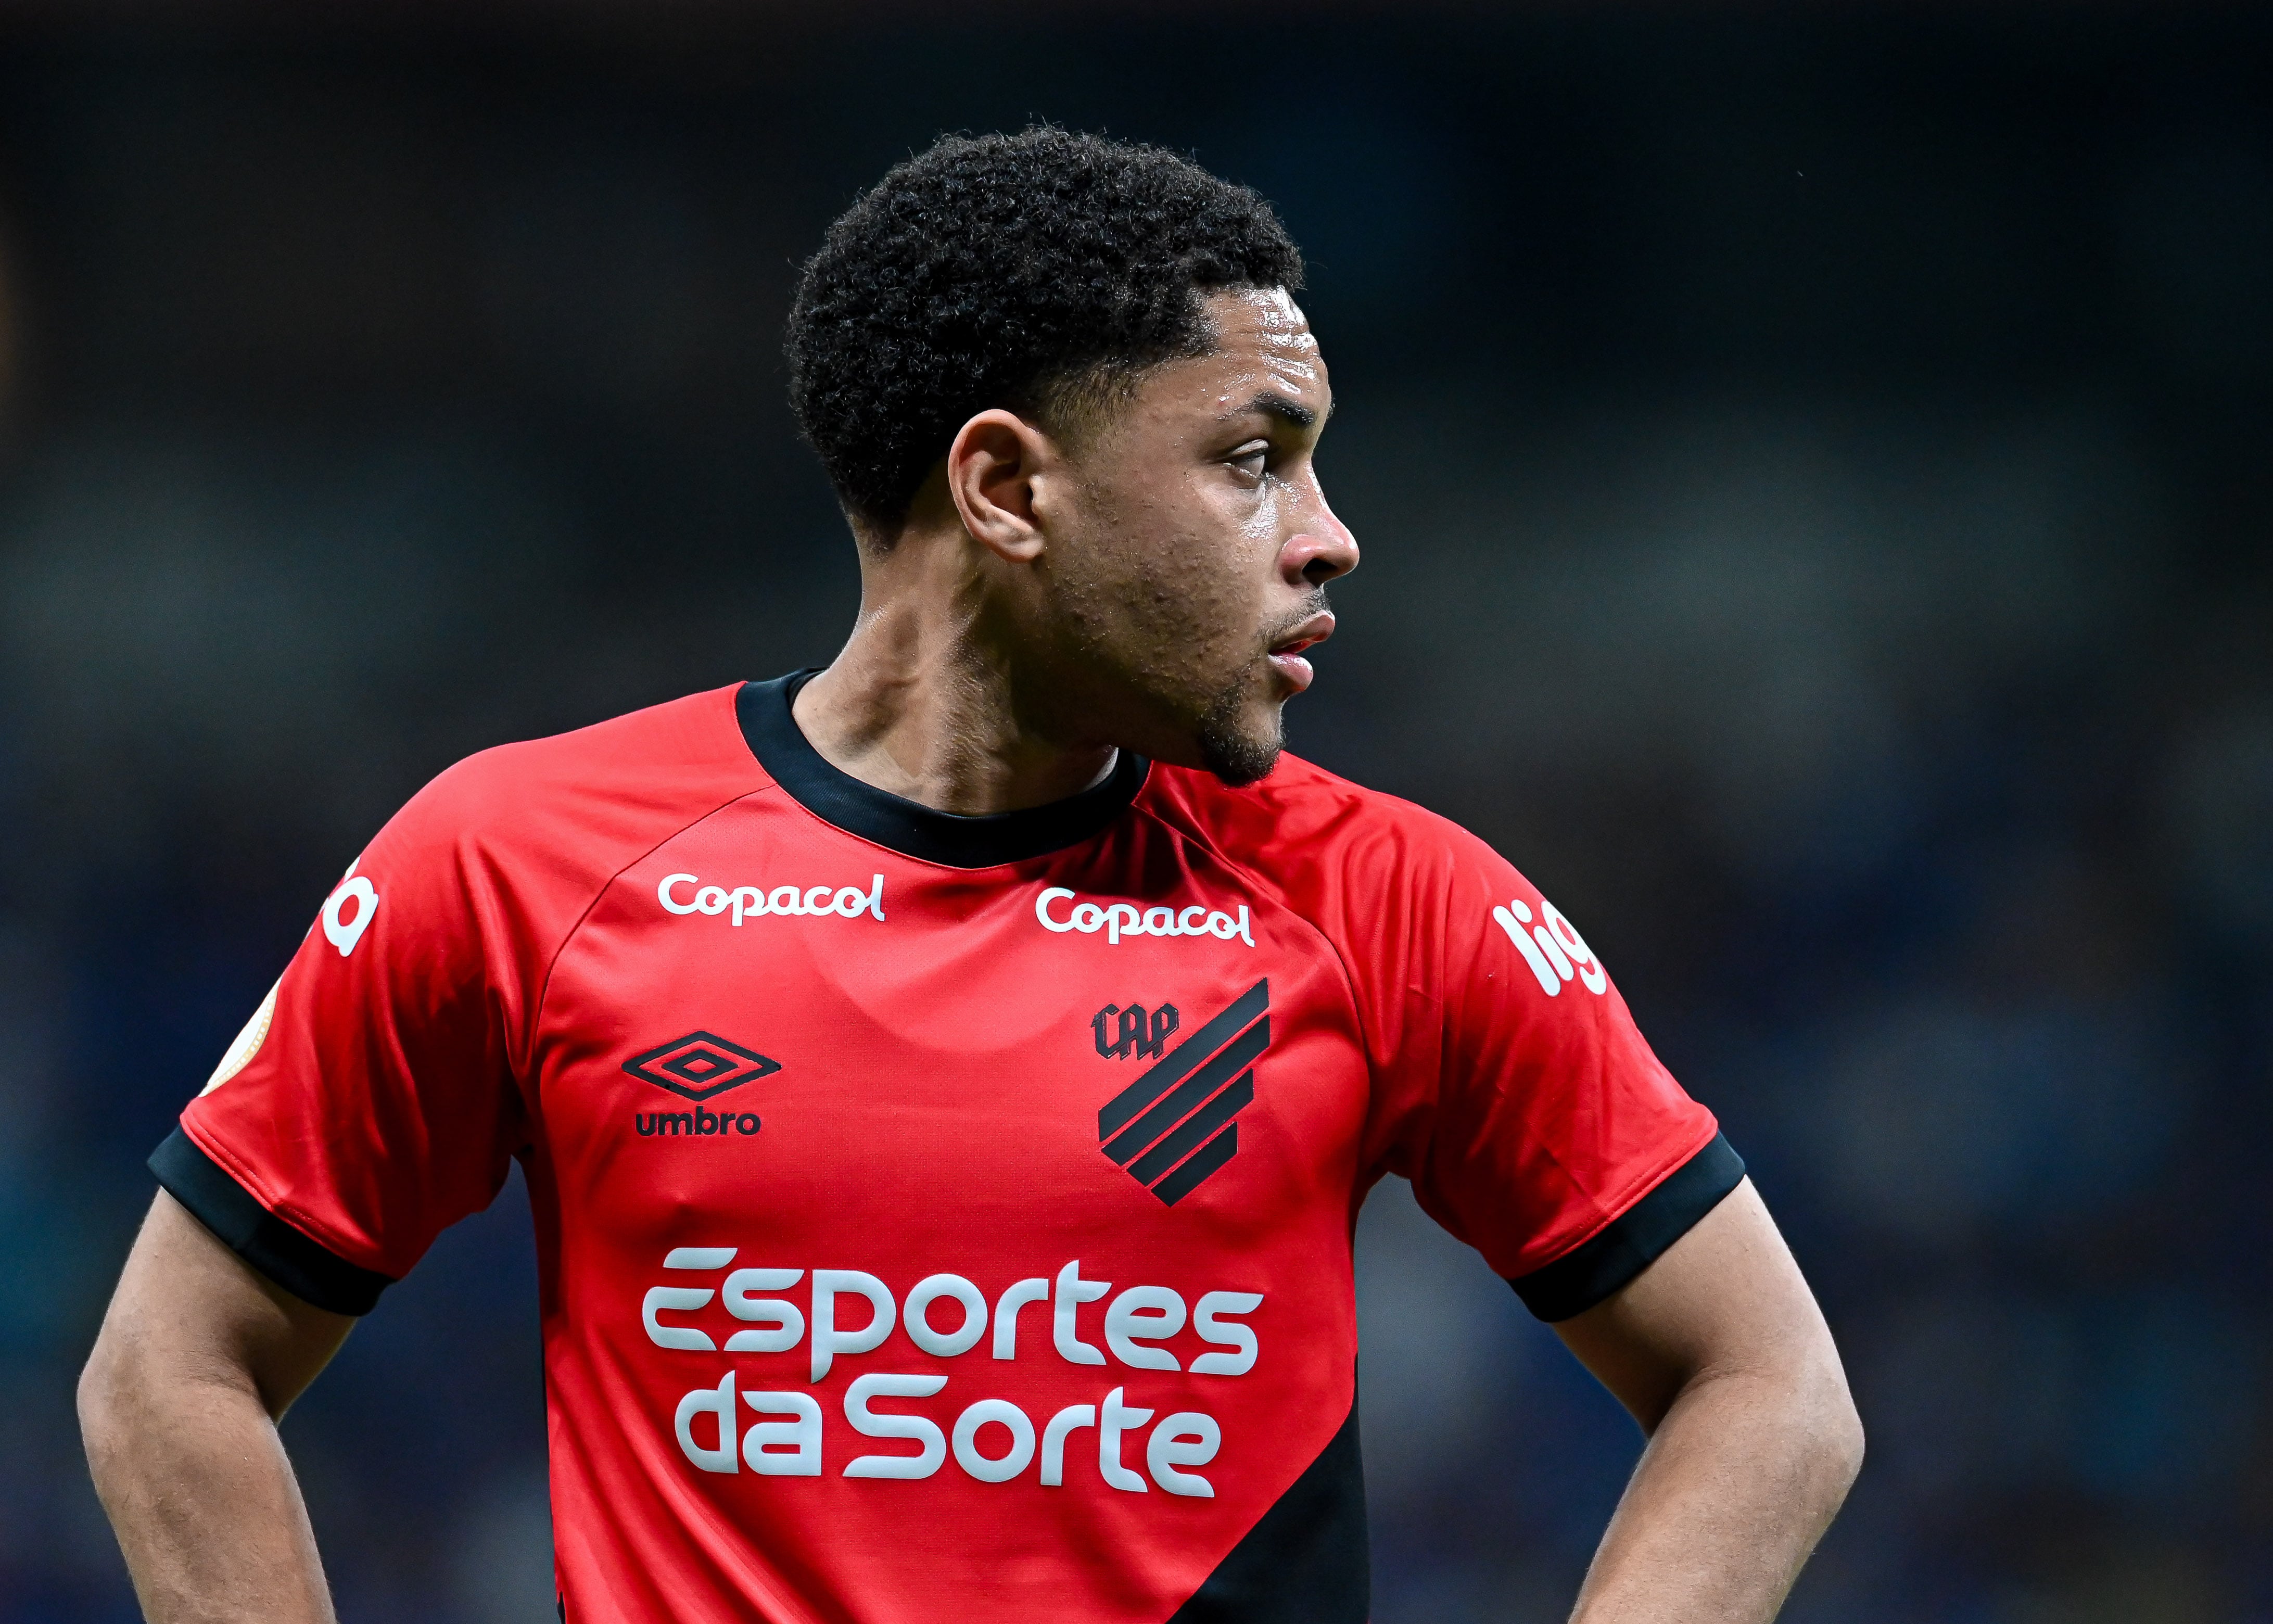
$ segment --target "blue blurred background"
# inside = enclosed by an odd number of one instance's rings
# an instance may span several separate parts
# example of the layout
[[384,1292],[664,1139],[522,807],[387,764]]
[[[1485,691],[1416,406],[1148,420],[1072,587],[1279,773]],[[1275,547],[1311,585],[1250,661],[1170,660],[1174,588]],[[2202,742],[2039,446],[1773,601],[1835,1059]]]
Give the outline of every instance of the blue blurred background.
[[[465,752],[829,657],[854,603],[851,545],[784,410],[777,339],[794,266],[857,189],[939,132],[1054,121],[1169,143],[1274,198],[1304,244],[1341,408],[1324,449],[1328,489],[1367,548],[1316,692],[1292,708],[1298,749],[1489,836],[1579,921],[1662,1053],[1751,1160],[1841,1334],[1873,1447],[1862,1484],[1791,1605],[1802,1621],[2273,1621],[2266,1167],[2273,1048],[2273,19],[2262,6],[2134,6],[1040,7],[451,5],[446,7],[12,8],[0,22],[0,1624],[135,1616],[79,1453],[69,1388],[151,1187],[141,1162],[261,995],[340,868],[420,782]],[[1559,1620],[1638,1445],[1632,1428],[1474,1258],[1434,1230],[1392,1181],[1361,1231],[1366,1426],[1381,1624]],[[536,1624],[551,1614],[527,1203],[516,1185],[391,1294],[286,1425],[349,1624]]]

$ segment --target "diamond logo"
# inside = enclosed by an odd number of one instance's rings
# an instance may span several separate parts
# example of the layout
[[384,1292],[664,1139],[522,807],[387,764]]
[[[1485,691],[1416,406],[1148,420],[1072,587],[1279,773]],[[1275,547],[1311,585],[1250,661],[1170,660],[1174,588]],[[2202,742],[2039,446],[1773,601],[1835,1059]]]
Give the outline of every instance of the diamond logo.
[[1257,982],[1117,1095],[1099,1112],[1099,1139],[1104,1154],[1171,1207],[1234,1157],[1239,1145],[1235,1115],[1255,1099],[1253,1064],[1271,1041],[1267,979]]
[[698,1102],[783,1069],[778,1062],[711,1033],[696,1030],[623,1062],[623,1070],[634,1077]]

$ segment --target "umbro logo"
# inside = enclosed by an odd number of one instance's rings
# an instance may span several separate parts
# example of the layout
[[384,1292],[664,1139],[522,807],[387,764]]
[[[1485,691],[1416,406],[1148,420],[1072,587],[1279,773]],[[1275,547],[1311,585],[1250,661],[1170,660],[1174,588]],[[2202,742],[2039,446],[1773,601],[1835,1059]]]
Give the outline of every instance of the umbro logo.
[[1260,981],[1161,1059],[1099,1110],[1099,1127],[1103,1153],[1171,1207],[1227,1163],[1238,1151],[1238,1130],[1234,1116],[1254,1099],[1253,1064],[1270,1045],[1267,979]]
[[745,1083],[782,1070],[778,1062],[711,1033],[697,1030],[624,1061],[622,1069],[632,1076],[695,1101],[706,1101]]

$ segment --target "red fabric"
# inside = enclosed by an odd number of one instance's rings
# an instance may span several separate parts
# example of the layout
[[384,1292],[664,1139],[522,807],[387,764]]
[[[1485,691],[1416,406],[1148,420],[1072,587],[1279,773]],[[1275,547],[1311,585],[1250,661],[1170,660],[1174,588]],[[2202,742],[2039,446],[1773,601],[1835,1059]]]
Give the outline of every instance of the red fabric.
[[[187,1109],[185,1131],[263,1204],[351,1263],[400,1277],[446,1225],[492,1199],[512,1154],[525,1156],[539,1241],[559,1583],[572,1618],[840,1620],[951,1616],[1157,1622],[1171,1614],[1328,1442],[1350,1410],[1355,1350],[1349,1230],[1362,1194],[1384,1170],[1410,1177],[1424,1206],[1504,1275],[1536,1269],[1587,1239],[1712,1139],[1714,1120],[1671,1081],[1579,944],[1554,996],[1492,910],[1517,903],[1544,925],[1556,919],[1515,869],[1451,823],[1292,759],[1249,790],[1157,766],[1132,808],[1094,840],[1017,864],[967,871],[919,862],[826,825],[771,782],[743,744],[728,688],[461,763],[421,793],[371,844],[285,972],[270,1033],[248,1064]],[[1266,978],[1270,1028],[1231,1161],[1170,1207],[1099,1151],[1099,1111],[1153,1062],[1098,1052],[1103,1006],[1176,1007],[1167,1050]],[[874,1412],[926,1417],[945,1433],[974,1402],[1007,1400],[1040,1432],[1065,1407],[1120,1402],[1152,1412],[1119,1450],[1143,1492],[1106,1482],[1094,1425],[1069,1434],[1061,1486],[1042,1486],[1039,1457],[1006,1482],[980,1481],[954,1453],[920,1479],[844,1476],[856,1456],[918,1454],[918,1443],[858,1432],[846,1410],[851,1382],[875,1374],[945,1377],[935,1395],[874,1398]],[[904,1305],[919,1281],[959,1275],[988,1305],[986,1330],[967,1352],[925,1352],[902,1320],[873,1351],[841,1351],[813,1379],[814,1270],[865,1271]],[[747,1393],[808,1394],[821,1414],[820,1476],[702,1470],[682,1445],[674,1417],[733,1372],[739,1430],[793,1418],[750,1408]],[[627,1060],[701,1032],[779,1066],[701,1102],[626,1072]],[[1046,929],[1035,905],[1053,887],[1047,916],[1062,923],[1083,903],[1247,913],[1245,937]],[[1190,1311],[1210,1292],[1261,1294],[1260,1305],[1152,1340],[1110,1343],[1105,1320],[1121,1291],[1167,1287]],[[1067,1264],[1111,1292],[1073,1305],[1073,1335],[1103,1363],[1071,1363],[1054,1347],[1052,1300],[1019,1309],[1012,1358],[994,1357],[1001,1296],[1019,1280],[1055,1282]],[[803,1270],[795,1286],[741,1291],[798,1306],[806,1334],[784,1351],[726,1351],[727,1336],[775,1326],[730,1313],[724,1288],[739,1269]],[[829,888],[827,916],[667,912],[657,888],[685,906],[706,886]],[[1207,1462],[1153,1472],[1147,1447],[1172,1414],[1212,1419],[1221,1444]],[[713,1294],[654,1323],[700,1333],[714,1349],[659,1346],[641,1312],[654,1287]],[[641,1133],[666,1114],[762,1119],[756,1132]],[[1195,1372],[1195,1357],[1233,1353],[1246,1325],[1258,1353],[1243,1374]],[[733,1249],[732,1259],[667,1269],[675,1248]],[[865,1298],[837,1297],[839,1331],[867,1323]],[[966,1317],[951,1294],[927,1310],[941,1335]],[[716,1453],[716,1416],[696,1410],[687,1437]],[[983,1457],[1012,1451],[1011,1427],[978,1431]],[[1178,1369],[1131,1365],[1122,1349],[1165,1350]],[[1212,1496],[1167,1492],[1176,1470],[1204,1479]]]

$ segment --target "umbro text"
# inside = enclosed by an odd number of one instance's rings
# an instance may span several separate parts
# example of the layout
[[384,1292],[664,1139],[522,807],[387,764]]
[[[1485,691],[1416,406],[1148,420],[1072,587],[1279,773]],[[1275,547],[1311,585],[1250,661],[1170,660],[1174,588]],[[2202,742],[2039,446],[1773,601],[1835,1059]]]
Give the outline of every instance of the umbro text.
[[758,1114],[749,1112],[714,1114],[699,1107],[690,1112],[659,1111],[651,1113],[634,1112],[634,1127],[641,1137],[701,1137],[757,1134],[762,1124]]

